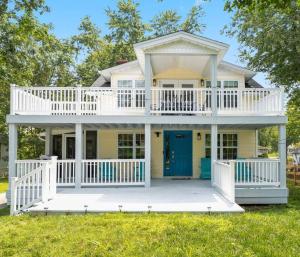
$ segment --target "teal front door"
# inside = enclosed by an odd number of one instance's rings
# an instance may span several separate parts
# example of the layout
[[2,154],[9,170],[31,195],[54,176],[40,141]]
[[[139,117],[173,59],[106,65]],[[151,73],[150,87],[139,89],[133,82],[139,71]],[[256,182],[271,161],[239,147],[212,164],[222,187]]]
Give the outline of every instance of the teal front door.
[[164,176],[192,176],[192,131],[164,131]]

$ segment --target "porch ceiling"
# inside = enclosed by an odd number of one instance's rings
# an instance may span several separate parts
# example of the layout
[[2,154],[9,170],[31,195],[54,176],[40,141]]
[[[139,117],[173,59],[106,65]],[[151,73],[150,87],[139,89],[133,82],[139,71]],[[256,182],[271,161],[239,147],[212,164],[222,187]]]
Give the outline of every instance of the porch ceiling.
[[195,79],[199,79],[208,77],[209,67],[209,56],[191,55],[151,55],[151,62],[154,78],[168,78],[168,76],[176,77],[178,75],[178,71],[185,74],[189,77],[191,77]]

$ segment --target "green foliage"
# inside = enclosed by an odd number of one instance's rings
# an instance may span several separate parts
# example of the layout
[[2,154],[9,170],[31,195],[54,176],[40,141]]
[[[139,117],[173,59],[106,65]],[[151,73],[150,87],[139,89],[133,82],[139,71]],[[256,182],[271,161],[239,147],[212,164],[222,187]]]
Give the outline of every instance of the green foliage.
[[232,21],[229,27],[225,27],[225,32],[230,36],[236,36],[241,45],[240,52],[240,56],[242,60],[247,62],[249,67],[254,70],[267,73],[271,82],[280,85],[284,85],[287,92],[291,92],[299,87],[300,79],[300,15],[300,4],[295,1],[270,1],[272,0],[262,1],[257,0],[255,1],[228,1],[224,8],[233,12],[233,16]]
[[272,152],[274,152],[278,151],[278,128],[276,127],[267,127],[269,128],[264,128],[259,130],[258,137],[259,146],[270,147]]
[[191,33],[198,34],[202,33],[205,27],[205,25],[201,23],[200,19],[204,16],[203,8],[199,5],[197,6],[193,6],[187,16],[185,20],[180,24],[181,17],[176,11],[172,10],[168,10],[164,11],[153,17],[150,24],[152,32],[153,32],[152,36],[154,37],[161,36],[179,31],[183,31]]
[[288,124],[287,125],[287,145],[294,144],[296,144],[300,142],[300,93],[300,89],[296,89],[298,90],[295,90],[293,95],[289,101],[287,107]]
[[0,193],[6,192],[8,189],[8,179],[6,178],[0,178]]
[[274,257],[299,256],[300,248],[299,242],[300,230],[300,188],[289,184],[289,205],[277,205],[247,207],[246,213],[233,215],[223,214],[215,214],[211,215],[201,214],[141,214],[116,213],[112,214],[62,215],[39,215],[35,216],[26,214],[17,217],[1,216],[8,213],[7,209],[0,211],[0,256],[7,256],[151,256],[207,256],[211,257],[222,256],[235,256],[239,257],[254,256],[270,256]]

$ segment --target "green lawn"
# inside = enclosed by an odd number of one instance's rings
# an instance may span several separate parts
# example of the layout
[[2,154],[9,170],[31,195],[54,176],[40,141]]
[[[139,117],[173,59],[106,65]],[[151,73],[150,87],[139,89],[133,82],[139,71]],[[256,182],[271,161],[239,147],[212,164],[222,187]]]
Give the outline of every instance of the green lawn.
[[26,215],[15,217],[4,216],[9,210],[0,210],[0,227],[0,256],[173,256],[264,256],[300,256],[300,187],[290,186],[290,199],[288,206],[269,206],[248,208],[246,214],[220,215],[171,214],[126,214],[122,213],[99,215],[72,215],[34,216]]
[[8,188],[8,179],[6,178],[0,178],[0,193],[6,192]]

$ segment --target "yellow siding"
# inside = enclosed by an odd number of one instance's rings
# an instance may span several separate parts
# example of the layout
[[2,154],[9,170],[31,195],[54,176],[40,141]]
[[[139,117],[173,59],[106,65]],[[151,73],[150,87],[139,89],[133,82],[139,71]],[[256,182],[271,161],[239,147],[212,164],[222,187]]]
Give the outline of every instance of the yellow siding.
[[154,78],[157,79],[196,79],[200,80],[202,78],[201,74],[190,70],[180,68],[176,68],[174,69],[170,69],[155,75]]
[[[134,130],[101,130],[97,133],[99,133],[99,158],[104,159],[117,159],[118,157],[117,137],[118,133],[129,133],[131,132],[140,133],[144,131],[140,129]],[[152,145],[151,154],[151,164],[152,170],[151,172],[152,178],[159,178],[163,177],[163,130],[159,129],[152,129],[151,141]],[[255,130],[219,130],[219,133],[238,133],[238,158],[251,158],[255,157]],[[200,162],[201,158],[205,156],[205,134],[210,132],[210,130],[193,130],[193,178],[200,178]],[[201,140],[197,140],[197,133],[201,133]],[[156,132],[161,132],[158,138]]]

